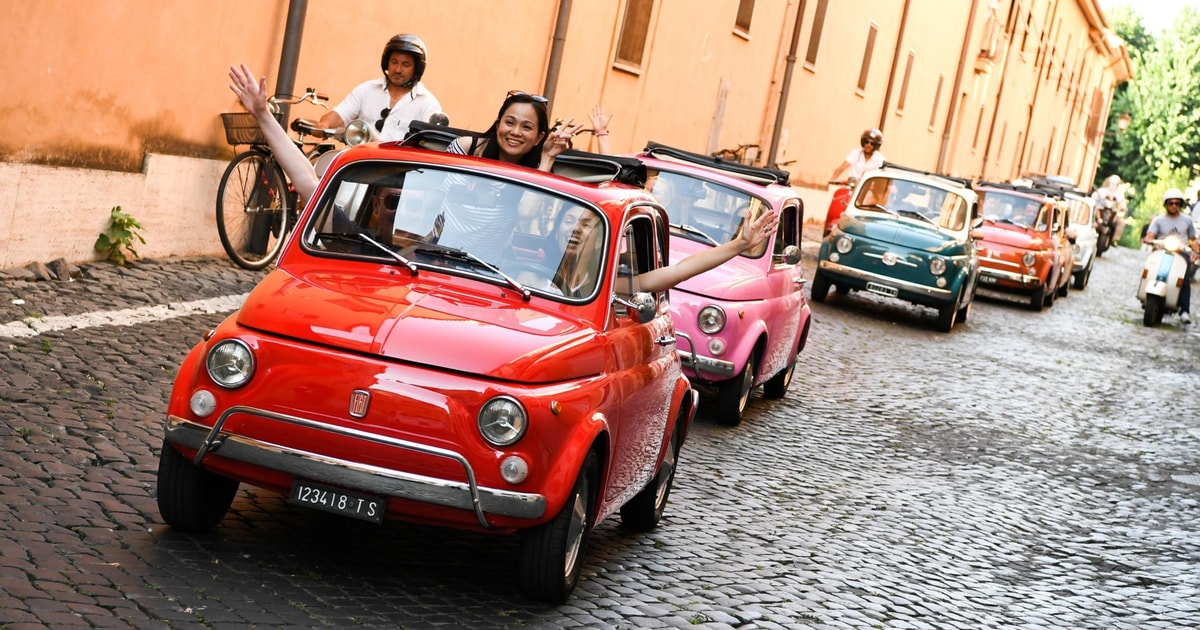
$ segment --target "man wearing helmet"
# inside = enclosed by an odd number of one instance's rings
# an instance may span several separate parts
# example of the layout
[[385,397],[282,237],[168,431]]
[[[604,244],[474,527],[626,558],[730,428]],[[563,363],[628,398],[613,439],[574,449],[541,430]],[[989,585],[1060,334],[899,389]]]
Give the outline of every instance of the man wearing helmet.
[[863,132],[860,137],[860,148],[850,152],[845,159],[835,170],[830,179],[834,181],[838,180],[842,173],[848,170],[847,177],[859,180],[865,172],[882,167],[885,159],[882,153],[878,150],[882,143],[883,137],[882,132],[877,129],[870,129]]
[[1187,257],[1188,265],[1179,294],[1180,321],[1184,324],[1190,324],[1190,305],[1191,281],[1196,265],[1196,252],[1200,250],[1196,240],[1197,236],[1196,229],[1191,219],[1180,212],[1185,205],[1183,193],[1178,188],[1171,188],[1164,193],[1163,204],[1166,214],[1156,216],[1151,222],[1142,241],[1146,243],[1174,234],[1185,240],[1192,254]]
[[390,39],[385,46],[381,59],[382,78],[367,81],[354,88],[344,100],[320,119],[320,126],[327,128],[340,128],[355,120],[362,120],[374,127],[381,141],[398,140],[403,139],[412,120],[429,121],[431,116],[442,111],[439,101],[421,82],[427,63],[427,50],[422,40],[411,34],[398,34]]

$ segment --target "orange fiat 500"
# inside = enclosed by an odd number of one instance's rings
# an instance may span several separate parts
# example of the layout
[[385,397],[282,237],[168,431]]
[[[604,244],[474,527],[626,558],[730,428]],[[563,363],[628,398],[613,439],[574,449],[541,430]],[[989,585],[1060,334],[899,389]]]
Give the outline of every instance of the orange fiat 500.
[[219,525],[242,482],[278,492],[295,504],[374,522],[396,519],[458,528],[520,534],[519,590],[529,598],[565,602],[576,584],[591,530],[616,512],[628,528],[645,531],[657,525],[667,502],[678,454],[694,415],[697,396],[680,369],[666,294],[632,293],[632,276],[668,263],[668,218],[642,186],[646,170],[638,160],[567,151],[557,160],[555,174],[437,151],[456,131],[443,128],[397,144],[365,145],[347,150],[332,161],[272,272],[253,290],[241,308],[190,350],[179,371],[168,407],[158,475],[158,506],[167,524],[196,533]]
[[978,237],[977,246],[981,270],[979,289],[985,293],[1017,294],[1026,298],[1031,308],[1038,310],[1052,305],[1057,297],[1065,297],[1069,292],[1074,262],[1072,247],[1066,232],[1067,222],[1066,210],[1051,196],[1037,189],[1002,183],[981,183],[975,187],[981,198],[983,224],[972,233]]

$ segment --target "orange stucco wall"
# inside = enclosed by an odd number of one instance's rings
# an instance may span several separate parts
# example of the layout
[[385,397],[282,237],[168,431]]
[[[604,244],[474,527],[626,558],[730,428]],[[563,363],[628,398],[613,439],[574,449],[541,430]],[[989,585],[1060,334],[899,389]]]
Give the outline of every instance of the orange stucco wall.
[[[779,143],[775,161],[789,169],[808,202],[807,217],[819,219],[826,203],[825,181],[865,128],[883,126],[888,159],[929,170],[1004,180],[1025,170],[1050,170],[1090,182],[1100,140],[1085,134],[1095,91],[1107,102],[1128,61],[1123,52],[1106,44],[1103,18],[1090,0],[829,0],[814,64],[807,61],[819,0],[756,0],[749,32],[733,28],[740,0],[655,0],[641,68],[614,66],[626,0],[572,0],[557,77],[550,70],[560,0],[397,2],[393,0],[308,0],[295,88],[316,87],[337,101],[358,82],[377,76],[381,46],[395,32],[419,33],[431,52],[425,82],[438,96],[455,127],[487,127],[507,90],[554,91],[553,116],[583,120],[597,101],[614,114],[610,139],[616,152],[636,151],[650,139],[701,152],[756,143],[764,159],[773,139]],[[0,65],[8,99],[0,129],[0,268],[63,257],[79,262],[95,258],[90,246],[117,204],[146,225],[142,256],[220,254],[213,215],[217,182],[232,153],[217,114],[240,109],[228,87],[227,66],[244,61],[275,85],[289,7],[289,0],[38,0],[0,0]],[[985,64],[978,61],[992,17],[1014,32],[1003,35]],[[869,30],[877,31],[864,89],[857,88]],[[898,106],[910,51],[914,56],[903,108]],[[323,111],[305,104],[292,109],[292,116],[318,117]],[[790,64],[788,54],[801,5],[797,56]],[[49,221],[60,228],[31,237],[28,227]],[[780,104],[787,108],[774,138]],[[790,90],[781,91],[790,70]]]

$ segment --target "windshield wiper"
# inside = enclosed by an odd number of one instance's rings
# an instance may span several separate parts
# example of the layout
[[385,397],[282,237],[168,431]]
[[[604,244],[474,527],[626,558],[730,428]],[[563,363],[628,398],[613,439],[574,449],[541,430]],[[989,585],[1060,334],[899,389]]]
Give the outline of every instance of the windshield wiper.
[[415,249],[416,253],[440,257],[446,259],[469,263],[492,272],[501,278],[512,288],[520,293],[525,301],[531,300],[531,291],[516,280],[504,273],[496,266],[467,251],[438,245],[434,247],[422,247]]
[[361,232],[350,233],[324,232],[315,234],[317,239],[340,241],[344,242],[367,243],[403,265],[410,271],[413,276],[418,275],[418,268],[414,263],[387,246],[369,237],[365,234]]
[[926,222],[936,226],[938,226],[937,222],[927,217],[917,210],[900,209],[895,212],[902,216],[914,216],[919,218]]
[[697,236],[704,239],[714,246],[718,246],[721,244],[717,240],[698,228],[687,224],[670,224],[671,228],[676,229],[687,234]]
[[865,204],[856,206],[860,209],[875,210],[883,211],[883,212],[891,214],[896,214],[896,212],[890,209],[883,205],[879,204]]

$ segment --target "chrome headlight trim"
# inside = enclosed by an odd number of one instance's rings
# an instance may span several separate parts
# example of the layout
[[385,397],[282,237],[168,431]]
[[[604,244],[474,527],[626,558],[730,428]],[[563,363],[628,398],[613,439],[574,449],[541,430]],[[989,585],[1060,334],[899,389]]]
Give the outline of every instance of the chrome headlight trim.
[[522,405],[514,398],[510,396],[498,396],[486,402],[481,408],[477,417],[477,423],[481,436],[490,444],[500,447],[509,446],[520,440],[528,429],[528,417]]
[[702,308],[697,315],[697,325],[700,330],[707,334],[715,334],[721,331],[725,327],[727,319],[724,311],[721,307],[714,305],[710,305]]
[[246,343],[237,339],[227,339],[219,342],[210,349],[206,355],[205,364],[208,375],[218,386],[229,389],[235,389],[244,385],[253,377],[256,366],[255,355]]
[[940,276],[946,272],[947,267],[946,260],[940,257],[935,257],[930,260],[930,270],[933,275]]

